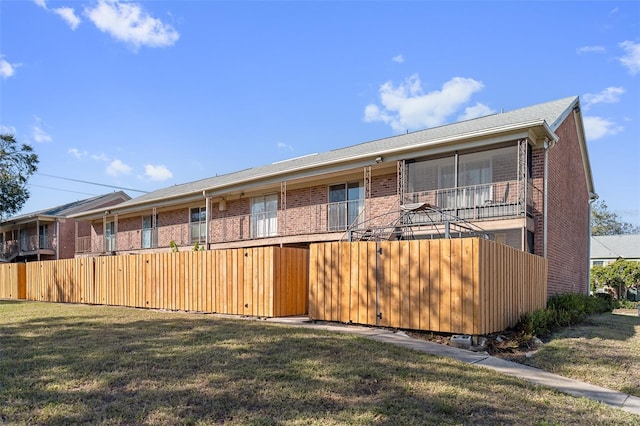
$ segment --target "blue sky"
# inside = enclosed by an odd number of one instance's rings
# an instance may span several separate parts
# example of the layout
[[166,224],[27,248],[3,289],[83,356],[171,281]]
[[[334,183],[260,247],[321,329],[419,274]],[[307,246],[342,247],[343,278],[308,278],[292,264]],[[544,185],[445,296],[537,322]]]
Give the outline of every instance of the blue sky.
[[[31,144],[40,158],[39,172],[30,179],[31,198],[23,209],[24,213],[112,191],[114,186],[147,191],[357,143],[575,95],[581,98],[596,192],[624,220],[640,226],[640,2],[592,1],[537,2],[261,1],[137,1],[95,0],[49,1],[0,1],[0,131],[14,133],[19,142]],[[142,193],[127,191],[134,198]]]

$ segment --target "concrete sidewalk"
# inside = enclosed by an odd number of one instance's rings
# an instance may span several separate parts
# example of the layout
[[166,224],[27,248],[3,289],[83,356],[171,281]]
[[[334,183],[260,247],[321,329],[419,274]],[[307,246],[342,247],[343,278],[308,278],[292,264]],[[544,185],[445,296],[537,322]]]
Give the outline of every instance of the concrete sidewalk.
[[571,395],[591,399],[640,416],[640,398],[605,388],[567,378],[535,368],[509,361],[485,354],[427,341],[412,338],[401,332],[396,332],[386,329],[349,325],[310,322],[307,317],[299,316],[300,317],[271,318],[267,321],[330,331],[360,335],[377,341],[392,344],[435,355],[452,358],[463,362],[494,370],[501,373],[522,378],[535,384],[550,387]]

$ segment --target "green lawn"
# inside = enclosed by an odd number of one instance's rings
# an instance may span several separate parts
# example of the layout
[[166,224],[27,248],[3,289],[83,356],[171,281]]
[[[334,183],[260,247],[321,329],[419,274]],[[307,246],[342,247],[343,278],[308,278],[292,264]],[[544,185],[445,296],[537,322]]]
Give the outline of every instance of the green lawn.
[[590,316],[584,323],[577,326],[564,328],[552,335],[550,341],[531,357],[526,359],[524,363],[559,374],[640,397],[640,320],[635,310],[628,312],[634,315],[606,314]]
[[264,425],[323,424],[541,424],[640,424],[640,417],[587,400],[575,398],[481,368],[357,337],[257,321],[228,320],[210,315],[175,313],[111,307],[0,301],[0,424],[214,424],[218,423]]

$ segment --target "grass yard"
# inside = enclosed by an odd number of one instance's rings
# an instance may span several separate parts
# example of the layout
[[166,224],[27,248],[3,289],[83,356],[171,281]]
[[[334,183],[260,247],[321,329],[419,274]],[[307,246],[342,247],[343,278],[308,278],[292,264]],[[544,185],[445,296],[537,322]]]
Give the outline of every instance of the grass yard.
[[609,313],[591,316],[581,325],[562,329],[552,335],[550,341],[529,358],[519,361],[551,372],[640,397],[640,319],[635,310],[626,315]]
[[640,425],[640,417],[584,399],[578,399],[481,368],[357,337],[257,321],[226,320],[210,315],[175,313],[112,307],[0,301],[0,424],[246,424],[259,425],[484,424],[581,424]]

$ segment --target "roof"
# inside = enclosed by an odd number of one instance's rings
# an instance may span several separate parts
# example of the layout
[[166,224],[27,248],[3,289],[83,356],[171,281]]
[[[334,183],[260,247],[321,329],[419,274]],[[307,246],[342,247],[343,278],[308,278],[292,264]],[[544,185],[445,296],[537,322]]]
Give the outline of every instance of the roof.
[[640,234],[631,234],[627,235],[617,235],[595,236],[591,236],[591,259],[615,259],[619,258],[628,259],[640,259]]
[[[544,127],[551,138],[556,137],[553,133],[557,128],[579,103],[579,98],[574,96],[511,111],[500,113],[373,141],[321,153],[311,154],[271,164],[164,188],[148,193],[119,205],[117,210],[140,207],[171,199],[185,198],[191,196],[202,196],[206,193],[268,178],[279,177],[283,178],[297,172],[348,163],[360,159],[372,159],[379,156],[447,145],[462,140],[511,131],[524,130],[534,127]],[[585,161],[589,190],[593,187],[587,158]],[[583,151],[586,156],[586,146]]]
[[4,221],[0,222],[0,226],[7,224],[11,224],[21,222],[27,222],[39,217],[45,217],[54,218],[67,217],[73,214],[97,208],[98,206],[107,202],[119,199],[128,200],[132,198],[121,190],[116,192],[110,193],[72,202],[65,204],[36,211],[15,216],[9,218]]

